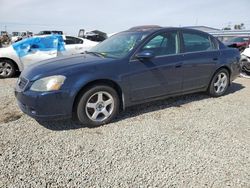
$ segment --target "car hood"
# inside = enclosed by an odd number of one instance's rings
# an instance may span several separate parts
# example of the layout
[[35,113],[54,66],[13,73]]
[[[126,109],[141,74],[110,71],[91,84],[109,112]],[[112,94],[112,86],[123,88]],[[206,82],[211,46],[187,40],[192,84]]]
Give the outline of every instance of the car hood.
[[108,58],[99,57],[94,55],[86,54],[81,54],[79,55],[67,56],[54,58],[44,61],[42,61],[32,65],[23,71],[21,75],[22,76],[29,80],[34,80],[38,79],[42,77],[59,74],[68,74],[71,70],[76,69],[83,68],[89,65],[90,64],[95,64],[102,63],[108,61],[112,61],[112,59]]

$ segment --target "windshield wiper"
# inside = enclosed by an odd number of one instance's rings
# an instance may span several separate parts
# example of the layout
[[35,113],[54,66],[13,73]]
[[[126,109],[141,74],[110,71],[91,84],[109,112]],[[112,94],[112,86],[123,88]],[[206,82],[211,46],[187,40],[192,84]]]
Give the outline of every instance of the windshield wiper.
[[85,51],[86,54],[93,54],[99,57],[107,57],[103,54],[98,52],[89,51]]

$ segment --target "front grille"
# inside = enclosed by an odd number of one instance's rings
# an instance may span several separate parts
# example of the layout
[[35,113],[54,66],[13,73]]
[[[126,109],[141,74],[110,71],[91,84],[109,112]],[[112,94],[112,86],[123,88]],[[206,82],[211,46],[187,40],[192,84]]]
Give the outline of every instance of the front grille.
[[19,77],[18,82],[17,80],[17,84],[20,90],[25,90],[26,87],[28,83],[28,80],[23,77]]

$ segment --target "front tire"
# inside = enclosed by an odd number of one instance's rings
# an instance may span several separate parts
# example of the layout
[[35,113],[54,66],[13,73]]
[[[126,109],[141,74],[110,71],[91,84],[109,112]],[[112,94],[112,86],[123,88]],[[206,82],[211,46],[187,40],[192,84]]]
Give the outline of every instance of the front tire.
[[119,111],[119,98],[117,92],[111,87],[104,85],[95,85],[86,90],[83,91],[80,95],[76,104],[76,110],[75,114],[80,123],[91,127],[94,127],[109,123],[110,122],[115,118]]
[[0,60],[0,78],[10,78],[14,76],[16,72],[16,68],[14,63],[10,60],[4,59],[2,60]]
[[213,77],[208,90],[208,94],[213,97],[218,97],[223,95],[226,91],[229,85],[229,80],[230,80],[228,71],[225,69],[220,69]]

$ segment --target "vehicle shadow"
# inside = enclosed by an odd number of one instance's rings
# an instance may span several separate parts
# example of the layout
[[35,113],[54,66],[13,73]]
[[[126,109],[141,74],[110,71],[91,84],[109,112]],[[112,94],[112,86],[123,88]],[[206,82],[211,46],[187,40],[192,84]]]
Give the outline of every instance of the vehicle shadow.
[[[200,101],[205,99],[212,98],[204,92],[200,92],[202,93],[196,93],[175,97],[173,97],[161,100],[143,104],[127,108],[124,112],[119,115],[115,121],[118,121],[137,116],[146,113],[168,108],[175,107],[181,107],[186,104],[191,103],[195,101]],[[232,84],[228,89],[225,95],[230,95],[246,87],[238,83],[232,83]]]
[[85,126],[72,120],[55,120],[50,121],[36,120],[39,124],[48,129],[56,131],[60,131],[69,130],[78,129],[86,127],[87,127],[89,126]]
[[232,94],[241,90],[245,88],[246,87],[241,84],[237,83],[232,83],[226,92],[225,95]]
[[[123,113],[122,111],[118,117],[112,122],[117,122],[125,119],[130,118],[150,112],[169,108],[174,107],[180,107],[183,105],[196,101],[200,101],[205,99],[210,98],[209,96],[204,93],[194,93],[196,94],[191,94],[182,96],[169,98],[152,102],[147,103],[127,108]],[[85,127],[92,128],[96,128],[94,127],[90,127],[86,125],[82,125],[71,120],[46,121],[41,121],[37,120],[38,123],[48,129],[56,131],[61,131],[66,130],[77,129]],[[244,86],[238,83],[233,83],[228,89],[225,95],[229,95],[239,91],[240,90],[244,88]]]

